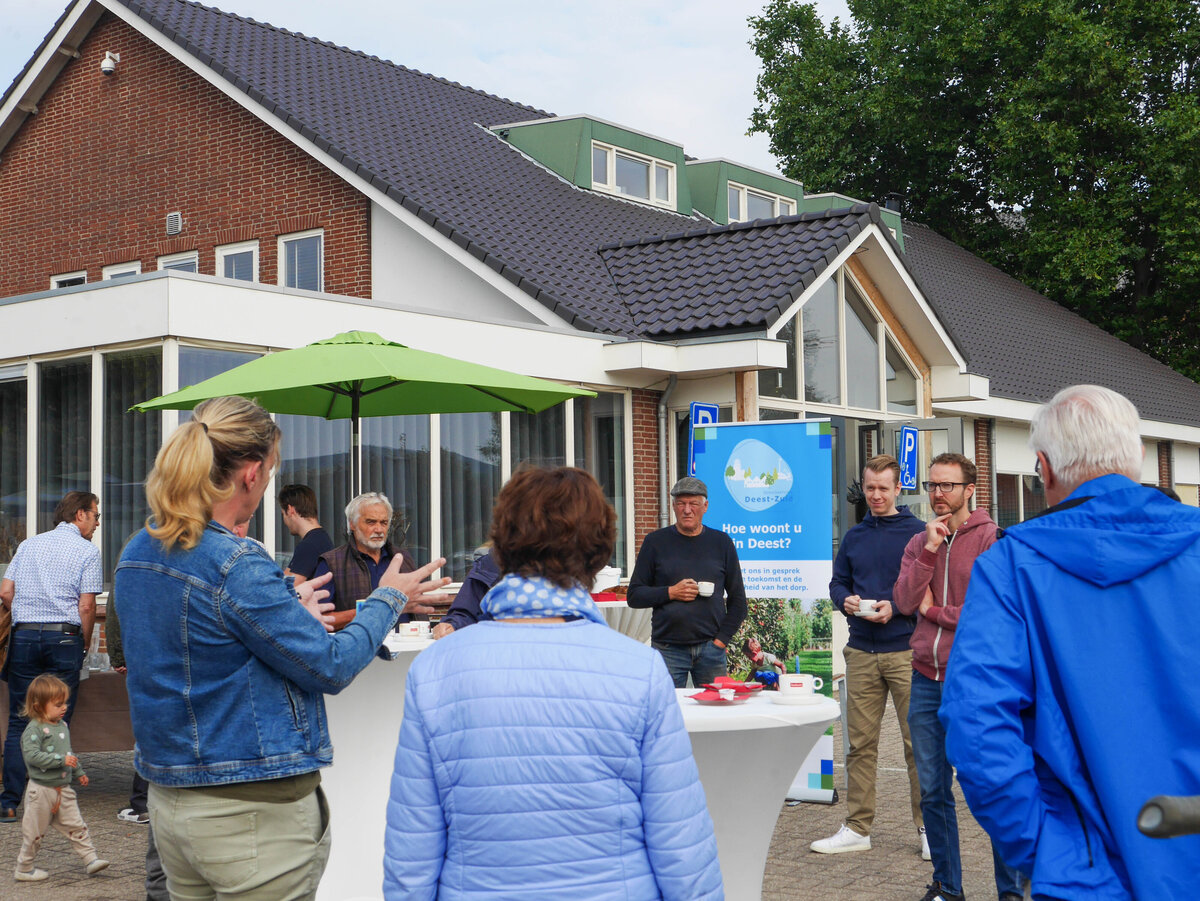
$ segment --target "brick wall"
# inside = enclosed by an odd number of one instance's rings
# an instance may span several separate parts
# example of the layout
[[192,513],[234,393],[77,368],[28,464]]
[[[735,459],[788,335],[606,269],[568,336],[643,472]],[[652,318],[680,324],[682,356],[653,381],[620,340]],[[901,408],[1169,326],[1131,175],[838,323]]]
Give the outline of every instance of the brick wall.
[[[277,235],[302,228],[325,228],[325,291],[353,296],[370,297],[370,213],[367,199],[121,21],[106,13],[80,49],[81,58],[70,61],[3,153],[0,174],[0,296],[47,290],[50,276],[86,268],[89,282],[101,280],[101,266],[139,259],[143,272],[156,270],[156,255],[198,250],[200,273],[215,274],[215,244],[259,239],[259,280],[277,283]],[[164,218],[171,211],[181,211],[185,225],[179,237],[167,237]],[[114,75],[106,77],[98,69],[106,50],[122,56]]]
[[977,478],[975,498],[975,507],[987,510],[991,516],[995,516],[991,487],[992,483],[992,463],[990,445],[991,431],[994,421],[987,419],[975,419],[974,424],[974,459],[977,469]]
[[1174,487],[1173,464],[1173,442],[1161,440],[1157,442],[1158,472],[1158,485],[1162,487]]
[[632,433],[634,488],[634,530],[635,552],[640,549],[641,543],[645,535],[659,527],[660,501],[658,425],[657,418],[657,405],[661,396],[660,392],[636,389],[632,393],[633,435]]

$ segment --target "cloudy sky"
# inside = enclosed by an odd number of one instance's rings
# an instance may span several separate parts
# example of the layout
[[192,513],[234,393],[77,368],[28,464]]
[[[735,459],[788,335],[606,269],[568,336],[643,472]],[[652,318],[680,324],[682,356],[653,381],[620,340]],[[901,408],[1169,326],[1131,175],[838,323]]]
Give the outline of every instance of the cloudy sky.
[[[583,112],[684,144],[685,151],[696,158],[725,157],[768,170],[777,169],[764,135],[745,136],[753,105],[757,60],[749,46],[748,16],[759,14],[768,0],[609,0],[584,4],[575,0],[475,0],[374,2],[359,0],[208,0],[210,5],[339,44],[563,115]],[[0,91],[6,90],[67,4],[67,0],[0,0]],[[816,0],[823,19],[849,18],[845,0]]]

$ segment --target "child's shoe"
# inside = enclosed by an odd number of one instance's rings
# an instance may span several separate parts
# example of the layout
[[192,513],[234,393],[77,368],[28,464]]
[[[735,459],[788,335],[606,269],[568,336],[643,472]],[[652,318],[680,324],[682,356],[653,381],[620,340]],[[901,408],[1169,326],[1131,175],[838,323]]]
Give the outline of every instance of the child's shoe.
[[86,867],[86,871],[89,876],[97,873],[109,867],[111,863],[107,860],[98,858],[88,863]]
[[15,870],[14,877],[16,881],[26,881],[31,882],[44,880],[48,878],[48,872],[35,867],[32,871],[27,871]]

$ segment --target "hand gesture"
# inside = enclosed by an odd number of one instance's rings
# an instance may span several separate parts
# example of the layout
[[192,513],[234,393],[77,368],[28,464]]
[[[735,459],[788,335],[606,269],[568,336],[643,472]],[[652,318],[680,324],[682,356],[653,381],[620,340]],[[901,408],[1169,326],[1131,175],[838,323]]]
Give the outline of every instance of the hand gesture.
[[947,523],[953,514],[948,513],[937,517],[926,524],[926,537],[925,548],[935,554],[950,533]]
[[695,600],[699,593],[698,583],[694,580],[690,578],[686,578],[673,585],[668,588],[668,595],[670,600],[688,602]]
[[856,595],[848,595],[843,602],[843,608],[846,616],[851,616],[857,615],[862,600],[860,596]]
[[401,591],[409,598],[402,612],[409,614],[428,614],[434,612],[434,608],[420,602],[423,595],[432,590],[442,587],[452,581],[447,577],[425,581],[433,572],[445,564],[445,558],[439,558],[409,573],[401,573],[400,568],[403,562],[403,555],[397,554],[392,559],[387,569],[379,581],[379,586],[391,588]]
[[301,604],[328,632],[334,631],[334,618],[331,614],[334,608],[334,603],[324,601],[330,594],[322,588],[332,579],[332,572],[328,572],[318,578],[311,580],[307,580],[294,588]]

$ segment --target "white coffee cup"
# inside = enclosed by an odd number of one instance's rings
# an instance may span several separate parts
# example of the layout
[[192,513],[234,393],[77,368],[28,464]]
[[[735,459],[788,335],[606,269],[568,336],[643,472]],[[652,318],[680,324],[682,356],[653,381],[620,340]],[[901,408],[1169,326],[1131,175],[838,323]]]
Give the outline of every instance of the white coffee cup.
[[398,624],[399,633],[402,637],[411,638],[428,638],[430,634],[430,624],[426,622],[412,621]]
[[714,583],[709,581],[701,581],[697,583],[699,595],[703,597],[710,597],[714,593],[715,587]]
[[859,616],[867,616],[875,614],[877,611],[874,606],[879,602],[869,599],[860,599],[857,614]]
[[779,676],[778,684],[780,692],[796,695],[811,695],[817,690],[823,687],[823,680],[815,675],[803,673],[790,673]]

